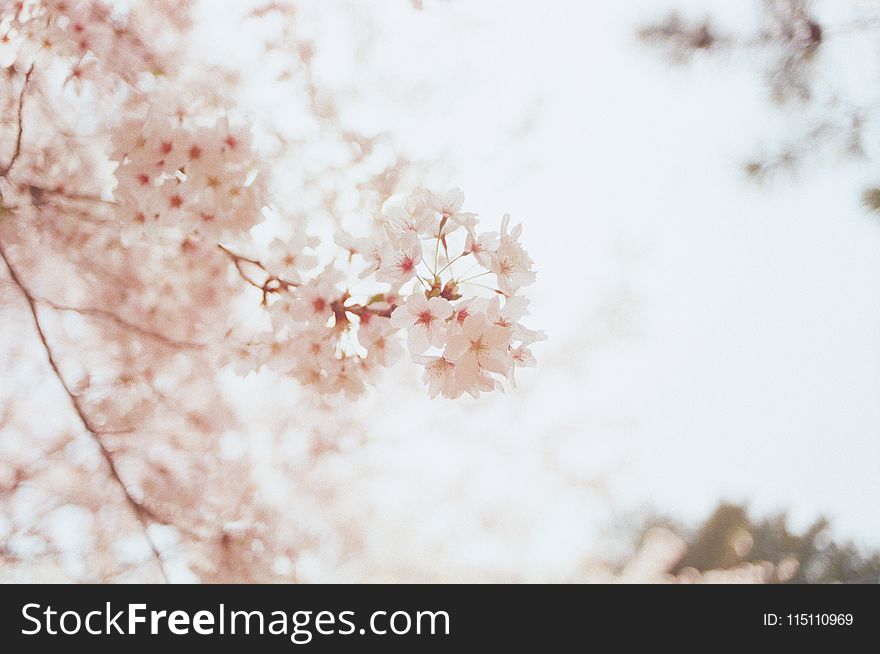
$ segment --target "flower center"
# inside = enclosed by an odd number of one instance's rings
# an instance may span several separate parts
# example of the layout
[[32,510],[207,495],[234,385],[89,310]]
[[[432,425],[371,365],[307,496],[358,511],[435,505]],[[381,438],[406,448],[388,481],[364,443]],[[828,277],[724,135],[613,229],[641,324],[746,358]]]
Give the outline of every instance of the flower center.
[[475,354],[478,355],[486,351],[489,347],[483,341],[482,336],[476,340],[471,342],[470,350]]
[[434,319],[434,317],[429,310],[425,310],[418,314],[417,323],[426,327],[430,326]]

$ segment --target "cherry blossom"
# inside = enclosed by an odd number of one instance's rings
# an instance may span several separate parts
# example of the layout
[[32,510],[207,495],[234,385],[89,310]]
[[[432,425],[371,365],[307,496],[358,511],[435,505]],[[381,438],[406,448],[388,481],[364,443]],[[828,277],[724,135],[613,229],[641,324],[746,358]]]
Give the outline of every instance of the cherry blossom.
[[392,287],[398,287],[415,276],[417,267],[422,260],[422,246],[418,237],[414,234],[409,233],[404,235],[396,242],[387,243],[381,254],[381,264],[375,275],[378,281],[391,283]]
[[464,227],[468,229],[472,229],[476,223],[476,218],[475,214],[461,211],[465,197],[461,190],[457,188],[449,191],[443,194],[436,194],[432,193],[428,195],[428,204],[432,209],[440,214],[440,219],[441,225],[450,225],[449,230],[454,227]]
[[339,272],[328,266],[324,271],[313,279],[297,288],[292,301],[286,308],[288,314],[294,321],[303,321],[318,326],[324,326],[334,314],[333,303],[335,298],[340,294],[337,287],[340,277]]
[[510,343],[510,335],[507,329],[490,323],[485,314],[474,314],[464,320],[461,333],[451,336],[444,356],[456,364],[457,375],[462,374],[468,375],[483,371],[506,374],[510,365],[508,347]]
[[417,209],[410,211],[403,207],[394,206],[388,209],[386,215],[388,222],[393,229],[402,232],[408,232],[419,235],[424,233],[430,229],[430,216],[427,211]]
[[358,334],[358,339],[361,344],[370,354],[380,366],[389,367],[404,357],[404,350],[397,337],[398,328],[393,325],[390,319],[364,312],[360,320]]
[[464,252],[473,256],[478,263],[485,268],[489,268],[491,264],[491,254],[497,250],[499,241],[499,236],[497,232],[489,232],[483,233],[478,236],[474,233],[473,229],[469,229],[465,243]]
[[513,365],[509,371],[508,378],[514,386],[516,385],[515,374],[516,367],[534,367],[538,364],[536,359],[526,344],[522,344],[510,351],[513,361]]
[[[250,175],[257,167],[254,155],[246,156],[249,142],[242,132],[231,137],[227,120],[216,120],[208,127],[192,122],[199,120],[197,115],[181,120],[162,111],[148,110],[146,120],[123,120],[114,134],[113,156],[118,161],[116,198],[123,205],[133,205],[158,215],[165,225],[214,239],[248,229],[261,220],[264,192],[263,183],[258,177],[249,181]],[[236,152],[234,159],[226,156],[230,147],[226,141],[234,143]]]
[[296,231],[293,236],[285,240],[275,238],[269,245],[265,264],[266,272],[273,276],[292,282],[299,283],[301,279],[301,272],[310,270],[317,265],[318,259],[315,255],[307,253],[304,250],[313,248],[319,243],[315,237],[308,237],[304,232]]
[[440,394],[449,399],[454,399],[460,396],[463,391],[459,389],[455,379],[455,364],[441,356],[434,357],[426,356],[415,356],[413,360],[424,365],[425,369],[423,379],[426,384],[429,396],[433,398]]
[[509,234],[507,230],[510,220],[509,215],[505,215],[502,221],[500,244],[498,248],[491,256],[491,262],[489,269],[496,274],[499,287],[501,291],[508,295],[513,295],[520,287],[532,284],[535,280],[535,272],[531,271],[532,261],[518,241],[523,226],[517,225]]
[[408,329],[408,345],[411,352],[419,355],[431,346],[440,346],[444,344],[446,337],[446,320],[453,312],[452,305],[445,299],[441,297],[432,297],[428,300],[423,292],[416,291],[407,300],[405,305],[397,307],[392,314],[390,320],[392,327]]

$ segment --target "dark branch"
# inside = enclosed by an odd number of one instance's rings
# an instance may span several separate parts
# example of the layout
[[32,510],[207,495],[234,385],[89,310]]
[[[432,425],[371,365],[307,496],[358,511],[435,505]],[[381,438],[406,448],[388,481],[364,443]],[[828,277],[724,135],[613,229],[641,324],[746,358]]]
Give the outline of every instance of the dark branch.
[[11,159],[0,174],[0,177],[6,177],[20,155],[23,135],[23,113],[24,99],[27,88],[34,66],[32,64],[26,73],[19,98],[17,118],[17,127],[16,144]]
[[[258,289],[262,292],[262,303],[266,305],[268,294],[277,293],[297,287],[299,284],[285,280],[268,272],[263,264],[258,260],[240,255],[230,250],[222,244],[218,244],[219,248],[230,257],[240,276],[250,285]],[[261,284],[248,275],[244,269],[244,264],[249,264],[259,269],[266,277],[265,281]]]
[[2,243],[0,243],[0,256],[6,265],[11,279],[25,298],[33,320],[37,334],[45,352],[50,366],[68,398],[75,413],[86,431],[93,437],[108,467],[111,476],[121,489],[130,508],[143,529],[145,537],[155,558],[160,572],[165,582],[169,582],[163,559],[154,541],[150,535],[148,519],[153,518],[153,514],[130,494],[121,477],[112,455],[103,441],[101,433],[92,423],[78,397],[72,392],[60,370],[53,351],[46,336],[39,318],[36,299],[28,289],[19,276],[7,255]]
[[158,332],[147,329],[130,322],[113,312],[105,309],[64,305],[47,299],[34,297],[35,302],[45,305],[59,311],[76,313],[101,318],[112,322],[123,329],[132,331],[149,338],[160,342],[170,347],[180,349],[187,348],[196,349],[203,348],[201,344],[188,341],[178,341]]

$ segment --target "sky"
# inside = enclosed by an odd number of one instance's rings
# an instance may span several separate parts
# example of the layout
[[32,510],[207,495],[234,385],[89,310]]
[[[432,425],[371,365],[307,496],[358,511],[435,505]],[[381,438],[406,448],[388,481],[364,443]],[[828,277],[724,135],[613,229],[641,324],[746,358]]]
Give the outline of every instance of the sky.
[[[404,153],[435,164],[436,177],[464,190],[467,208],[491,223],[507,212],[524,225],[523,239],[539,270],[527,326],[546,330],[550,339],[535,348],[539,368],[523,373],[519,387],[498,397],[456,402],[427,399],[412,368],[404,366],[351,411],[369,418],[367,443],[351,456],[364,474],[351,484],[350,509],[371,515],[377,540],[375,555],[397,570],[428,565],[433,557],[457,568],[502,575],[512,570],[543,579],[566,575],[588,550],[601,548],[608,526],[623,516],[653,507],[693,523],[723,499],[747,502],[758,515],[789,509],[795,529],[824,514],[831,518],[837,534],[880,546],[880,221],[865,214],[858,196],[872,180],[870,166],[820,152],[797,173],[760,185],[744,178],[741,164],[751,156],[785,142],[828,107],[809,113],[772,106],[759,59],[747,53],[674,69],[634,37],[635,29],[679,6],[696,16],[715,15],[738,30],[754,25],[757,3],[651,1],[620,3],[577,1],[425,0],[422,12],[403,0],[358,3],[334,0],[302,3],[303,16],[316,25],[318,77],[331,86],[360,90],[343,117],[364,130],[389,130]],[[873,72],[857,45],[829,40],[818,84],[823,94],[840,87],[869,99]],[[367,24],[375,30],[363,62],[351,56]],[[829,21],[851,19],[832,8]]]

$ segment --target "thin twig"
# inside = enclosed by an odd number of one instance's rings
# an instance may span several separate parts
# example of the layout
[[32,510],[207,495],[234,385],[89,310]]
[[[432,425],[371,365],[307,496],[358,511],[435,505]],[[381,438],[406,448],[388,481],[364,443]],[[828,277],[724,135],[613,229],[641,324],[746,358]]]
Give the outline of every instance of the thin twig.
[[246,262],[256,266],[263,270],[264,269],[261,263],[254,259],[245,257],[230,250],[221,244],[217,244],[219,248],[228,255],[233,262],[239,274],[247,283],[263,291],[263,285],[256,282],[242,269],[242,262]]
[[[241,277],[250,285],[260,290],[262,294],[262,304],[265,305],[269,294],[278,293],[299,286],[298,283],[291,282],[280,277],[269,273],[266,268],[259,260],[247,257],[236,253],[223,245],[218,243],[218,248],[228,255],[232,261]],[[252,279],[245,271],[243,267],[243,262],[252,265],[260,269],[266,276],[265,281],[261,284]]]
[[120,327],[140,334],[147,337],[161,342],[173,348],[189,348],[196,349],[203,348],[202,344],[186,341],[178,341],[158,332],[153,331],[137,325],[126,320],[112,311],[98,308],[68,306],[47,299],[34,297],[35,301],[58,311],[77,313],[102,318],[115,323]]
[[70,201],[94,203],[109,206],[118,206],[119,203],[113,200],[104,199],[98,195],[90,194],[86,193],[70,192],[60,189],[52,189],[30,185],[29,187],[32,193],[36,192],[51,197]]
[[5,178],[20,155],[23,135],[23,113],[24,99],[27,88],[34,66],[32,63],[25,75],[24,81],[22,87],[19,98],[17,118],[17,132],[15,148],[10,160],[3,170],[0,176]]
[[92,423],[78,397],[72,392],[60,370],[54,353],[48,341],[39,318],[36,299],[28,289],[19,276],[8,257],[2,243],[0,243],[0,255],[9,271],[11,279],[26,299],[38,337],[41,342],[51,368],[67,396],[73,409],[84,428],[94,439],[108,467],[111,476],[121,489],[134,515],[143,528],[144,534],[154,556],[161,574],[165,582],[170,583],[164,562],[157,546],[149,532],[148,517],[153,518],[153,512],[146,508],[131,495],[121,477],[112,455],[104,443],[99,430]]
[[389,318],[396,306],[392,304],[391,307],[383,309],[377,309],[367,306],[359,304],[344,306],[345,311],[361,317],[366,314]]

